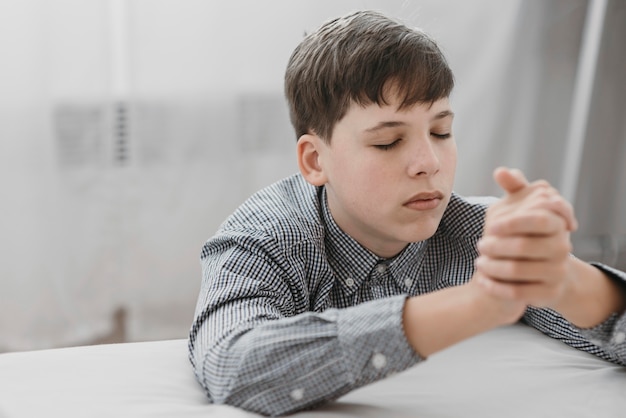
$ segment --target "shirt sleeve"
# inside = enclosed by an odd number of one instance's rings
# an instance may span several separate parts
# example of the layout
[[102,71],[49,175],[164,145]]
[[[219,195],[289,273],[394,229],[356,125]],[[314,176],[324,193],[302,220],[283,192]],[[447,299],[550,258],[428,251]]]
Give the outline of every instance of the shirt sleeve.
[[229,404],[266,415],[280,415],[307,408],[338,397],[354,389],[410,367],[421,360],[405,338],[401,322],[405,296],[398,296],[369,302],[343,309],[330,308],[320,312],[298,309],[302,298],[310,298],[305,283],[300,283],[281,263],[264,253],[235,246],[217,255],[203,259],[203,283],[189,340],[190,356],[197,378],[212,402]]
[[[626,366],[626,313],[614,313],[602,323],[592,328],[582,329],[575,326],[561,316],[558,312],[548,309],[540,309],[529,307],[524,317],[523,321],[552,337],[561,340],[569,345],[618,364]],[[601,270],[610,278],[626,285],[626,273],[599,263],[590,263]]]

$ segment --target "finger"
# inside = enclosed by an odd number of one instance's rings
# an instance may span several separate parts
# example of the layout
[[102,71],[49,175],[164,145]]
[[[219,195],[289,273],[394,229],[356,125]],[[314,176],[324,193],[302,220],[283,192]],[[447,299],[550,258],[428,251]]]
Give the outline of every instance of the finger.
[[509,169],[505,167],[499,167],[494,170],[493,177],[496,182],[506,193],[511,194],[517,192],[525,187],[529,184],[524,175],[520,170],[516,169]]
[[485,226],[485,235],[491,234],[500,236],[527,235],[548,236],[567,230],[567,222],[563,217],[547,209],[532,209],[521,212],[517,212],[501,216]]
[[537,208],[546,209],[562,217],[565,221],[567,230],[573,232],[578,228],[578,222],[575,216],[573,206],[566,200],[554,189],[548,189],[534,192],[533,195],[540,195],[527,207],[530,209]]
[[550,307],[561,295],[564,288],[557,283],[552,283],[548,284],[533,282],[505,282],[493,279],[488,277],[480,276],[478,282],[489,294],[495,297],[503,299],[522,301],[527,304],[537,307]]
[[538,200],[533,207],[544,207],[562,216],[567,221],[567,229],[574,232],[578,227],[578,222],[574,214],[574,210],[572,205],[560,195],[559,191],[553,187],[545,180],[541,179],[528,184],[527,186],[515,192],[520,198]]
[[568,256],[572,250],[572,246],[569,237],[561,236],[546,237],[534,236],[512,236],[500,237],[491,235],[484,237],[478,241],[477,247],[481,255],[496,259],[542,260],[557,259]]
[[567,274],[567,264],[565,260],[561,261],[553,260],[529,260],[507,259],[496,259],[484,256],[479,256],[475,261],[475,268],[482,274],[490,278],[504,282],[521,283],[546,283],[562,281]]
[[558,191],[550,185],[550,183],[544,179],[540,179],[529,183],[530,187],[535,190],[540,189],[547,189],[554,193],[558,193]]

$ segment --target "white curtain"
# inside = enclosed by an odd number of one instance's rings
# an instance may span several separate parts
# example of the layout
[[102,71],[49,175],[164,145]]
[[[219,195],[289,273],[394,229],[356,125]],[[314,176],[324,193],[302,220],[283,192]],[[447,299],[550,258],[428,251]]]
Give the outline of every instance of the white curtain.
[[[200,283],[199,250],[223,219],[254,190],[296,171],[295,144],[282,94],[283,73],[290,53],[304,35],[326,19],[359,8],[376,8],[432,33],[442,43],[458,80],[453,99],[460,156],[456,190],[464,194],[499,194],[491,179],[491,170],[501,164],[523,168],[531,178],[544,177],[559,186],[588,3],[581,0],[524,1],[520,0],[318,1],[84,0],[0,0],[0,51],[4,60],[0,80],[0,182],[2,193],[0,224],[0,350],[32,349],[84,343],[111,331],[113,313],[122,308],[126,313],[126,335],[130,341],[186,337]],[[619,260],[621,238],[626,234],[626,170],[620,160],[625,154],[625,2],[608,1],[576,202],[585,228],[580,233],[589,257]]]
[[626,271],[626,165],[623,161],[626,157],[626,1],[613,0],[607,2],[594,82],[587,128],[584,143],[575,203],[580,218],[585,222],[580,232],[576,234],[574,243],[578,246],[581,256],[606,262]]

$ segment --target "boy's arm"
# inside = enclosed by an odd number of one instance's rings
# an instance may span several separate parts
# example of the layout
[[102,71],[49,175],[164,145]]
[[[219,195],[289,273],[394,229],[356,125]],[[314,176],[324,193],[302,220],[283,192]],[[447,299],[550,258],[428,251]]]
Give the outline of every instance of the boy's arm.
[[[520,172],[500,169],[495,172],[496,180],[507,193],[503,199],[489,208],[486,219],[484,235],[479,244],[481,255],[476,261],[477,269],[471,281],[466,285],[407,300],[404,313],[405,332],[413,347],[424,357],[462,340],[499,325],[514,322],[523,314],[527,306],[551,308],[566,317],[567,321],[552,312],[529,308],[527,321],[538,328],[569,343],[619,363],[626,364],[625,318],[606,335],[607,322],[624,311],[626,300],[623,288],[626,274],[611,279],[598,268],[572,257],[569,233],[578,227],[572,208],[548,183],[541,181],[529,184]],[[587,328],[599,325],[604,334],[601,340],[621,343],[621,347],[605,347],[605,351],[591,345],[584,337],[598,336],[597,330],[579,331],[574,327]]]
[[423,357],[427,357],[434,353],[464,340],[502,325],[511,324],[517,321],[524,313],[526,306],[523,302],[492,297],[479,285],[478,271],[469,283],[461,286],[452,287],[419,296],[408,298],[405,305],[403,317],[404,331],[408,340],[415,350]]
[[610,277],[600,269],[577,258],[571,256],[570,263],[570,275],[569,284],[562,297],[558,299],[552,308],[562,315],[573,324],[580,328],[592,328],[607,320],[612,314],[622,314],[626,307],[626,281],[619,282],[619,277]]
[[[500,325],[516,322],[524,313],[529,301],[520,294],[512,294],[509,282],[501,282],[491,269],[483,267],[486,262],[488,267],[500,263],[507,263],[506,272],[517,278],[516,271],[533,267],[534,254],[540,254],[542,262],[533,273],[533,279],[539,280],[547,278],[562,267],[569,251],[569,246],[564,245],[562,236],[567,226],[574,227],[576,222],[571,207],[561,202],[553,202],[543,196],[547,186],[543,181],[529,186],[520,174],[506,172],[505,178],[516,191],[490,207],[487,213],[482,245],[499,250],[504,245],[506,252],[497,254],[490,258],[483,256],[476,260],[477,268],[469,284],[408,300],[404,312],[405,333],[416,351],[424,357],[467,338]],[[501,223],[506,224],[523,222],[526,228],[523,233],[509,234],[513,237],[498,235],[498,228],[502,229]],[[534,210],[530,217],[524,218],[530,209]],[[542,291],[546,293],[550,289],[546,286]]]
[[[591,318],[597,319],[595,328],[580,330],[572,326],[573,318],[568,318],[570,322],[557,313],[543,309],[530,308],[525,312],[527,302],[522,298],[493,296],[486,292],[483,283],[491,280],[477,271],[471,282],[465,285],[446,289],[421,296],[407,299],[403,322],[407,338],[416,351],[425,357],[463,340],[498,326],[515,322],[525,313],[524,320],[544,332],[565,342],[614,362],[626,365],[626,315],[612,315],[624,300],[612,293],[612,289],[619,288],[615,280],[621,280],[626,284],[626,274],[614,271],[616,278],[609,281],[598,268],[578,260],[586,273],[587,268],[592,269],[589,279],[600,280],[599,284],[588,283],[589,298],[581,294],[578,302],[572,302],[573,316],[577,316],[586,322]],[[579,301],[580,311],[575,308]],[[614,300],[617,305],[610,305]]]
[[[625,330],[624,311],[626,307],[626,274],[600,265],[596,266],[586,263],[570,255],[571,245],[568,233],[576,227],[571,206],[560,197],[556,191],[545,184],[529,185],[522,176],[515,176],[512,172],[498,171],[495,178],[507,193],[501,204],[493,209],[485,230],[485,235],[479,244],[481,256],[477,262],[478,269],[487,279],[480,282],[495,297],[513,300],[525,300],[531,307],[526,318],[529,323],[545,332],[581,348],[590,345],[587,341],[582,341],[581,335],[601,342],[607,358],[626,365],[626,347],[623,343]],[[535,308],[548,308],[564,317],[567,321],[562,321],[552,313]],[[604,338],[598,340],[596,328],[603,329]],[[587,350],[602,355],[597,348],[587,347]],[[550,205],[557,205],[559,211],[545,210],[556,207]]]
[[[410,367],[420,360],[404,336],[401,324],[405,296],[397,296],[365,303],[345,309],[327,309],[322,312],[310,312],[313,303],[322,301],[317,296],[328,292],[331,280],[315,289],[309,290],[296,271],[286,272],[280,266],[294,266],[259,250],[236,246],[204,259],[203,270],[203,284],[189,341],[190,357],[198,380],[213,403],[224,403],[266,415],[282,415],[334,399],[354,389]],[[308,295],[309,291],[316,291],[317,295]]]

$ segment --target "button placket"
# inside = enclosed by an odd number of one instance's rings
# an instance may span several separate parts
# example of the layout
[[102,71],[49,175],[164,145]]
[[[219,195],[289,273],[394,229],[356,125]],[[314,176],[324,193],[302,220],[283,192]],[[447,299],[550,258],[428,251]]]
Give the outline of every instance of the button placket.
[[386,274],[388,270],[388,266],[383,263],[379,263],[373,268],[369,276],[369,282],[370,286],[379,286],[384,282]]
[[386,264],[380,263],[375,268],[375,270],[377,274],[382,276],[383,275],[387,272],[387,268],[388,268]]

